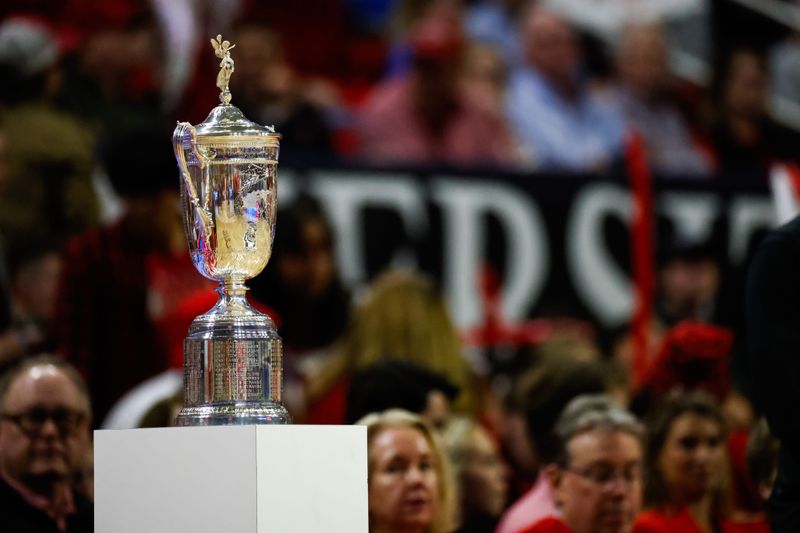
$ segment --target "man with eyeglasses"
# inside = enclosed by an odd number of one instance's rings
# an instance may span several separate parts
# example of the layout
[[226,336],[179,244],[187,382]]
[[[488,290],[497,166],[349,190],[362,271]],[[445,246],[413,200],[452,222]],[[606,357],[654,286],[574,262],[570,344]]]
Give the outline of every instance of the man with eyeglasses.
[[74,491],[74,484],[90,447],[90,404],[85,384],[76,371],[63,360],[49,356],[39,356],[25,360],[0,378],[0,530],[6,533],[81,533],[94,531],[93,506],[87,499]]
[[533,525],[525,533],[629,533],[642,503],[643,429],[634,416],[614,403],[610,397],[603,395],[585,395],[575,399],[567,405],[555,426],[560,445],[560,455],[556,463],[546,468],[560,516],[546,518]]

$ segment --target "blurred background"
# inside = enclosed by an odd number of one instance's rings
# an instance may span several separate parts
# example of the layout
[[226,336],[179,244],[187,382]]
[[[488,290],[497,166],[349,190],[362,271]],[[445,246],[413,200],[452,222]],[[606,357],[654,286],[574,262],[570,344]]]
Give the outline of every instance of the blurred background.
[[[800,202],[800,3],[788,0],[320,0],[293,2],[243,0],[6,0],[0,8],[0,368],[43,350],[62,354],[78,367],[89,382],[98,427],[168,424],[180,399],[183,338],[192,319],[212,306],[217,296],[189,262],[178,203],[178,175],[169,138],[177,120],[199,123],[219,101],[211,37],[221,34],[235,44],[232,101],[248,118],[281,132],[278,219],[272,259],[263,273],[249,282],[251,300],[275,319],[285,343],[286,401],[297,422],[349,422],[383,404],[362,380],[386,379],[423,408],[429,391],[441,392],[448,409],[472,414],[501,441],[521,492],[532,471],[510,451],[522,377],[552,358],[601,365],[604,382],[623,401],[646,407],[654,378],[688,386],[713,383],[733,427],[748,432],[755,420],[742,363],[744,279],[752,252],[767,230],[794,215]],[[383,360],[411,362],[434,381],[402,368],[373,369]]]

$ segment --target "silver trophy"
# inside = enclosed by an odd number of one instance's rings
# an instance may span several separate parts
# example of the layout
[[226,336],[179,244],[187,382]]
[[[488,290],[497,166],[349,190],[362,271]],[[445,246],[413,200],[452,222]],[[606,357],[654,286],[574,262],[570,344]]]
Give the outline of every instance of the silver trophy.
[[216,54],[221,60],[217,84],[222,104],[214,108],[201,124],[178,123],[173,135],[173,144],[180,171],[184,226],[193,263],[202,275],[220,283],[218,301],[212,309],[193,320],[184,344],[184,405],[176,420],[178,426],[291,423],[291,417],[281,402],[283,382],[282,369],[282,343],[272,320],[248,305],[244,281],[260,273],[269,260],[274,234],[277,197],[276,178],[280,136],[271,128],[258,125],[246,119],[237,107],[230,105],[229,79],[234,69],[230,43],[218,36],[211,41]]

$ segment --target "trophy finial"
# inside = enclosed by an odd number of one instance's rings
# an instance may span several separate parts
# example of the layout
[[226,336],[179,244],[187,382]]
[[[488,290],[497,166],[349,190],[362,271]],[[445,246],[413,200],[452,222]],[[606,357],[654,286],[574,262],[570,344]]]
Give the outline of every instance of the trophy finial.
[[226,40],[223,41],[221,35],[217,35],[216,39],[211,39],[211,43],[217,57],[221,59],[220,66],[220,70],[217,77],[216,85],[222,91],[220,95],[220,101],[226,105],[230,104],[231,98],[231,94],[229,88],[229,81],[234,69],[234,61],[231,56],[229,51],[236,47]]

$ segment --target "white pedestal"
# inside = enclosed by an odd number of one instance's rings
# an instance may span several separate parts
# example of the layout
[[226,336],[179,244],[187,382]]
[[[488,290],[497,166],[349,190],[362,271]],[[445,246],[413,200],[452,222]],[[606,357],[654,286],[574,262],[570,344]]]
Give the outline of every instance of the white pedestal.
[[366,427],[356,426],[266,425],[262,426],[228,426],[95,431],[95,532],[102,533],[368,533]]

